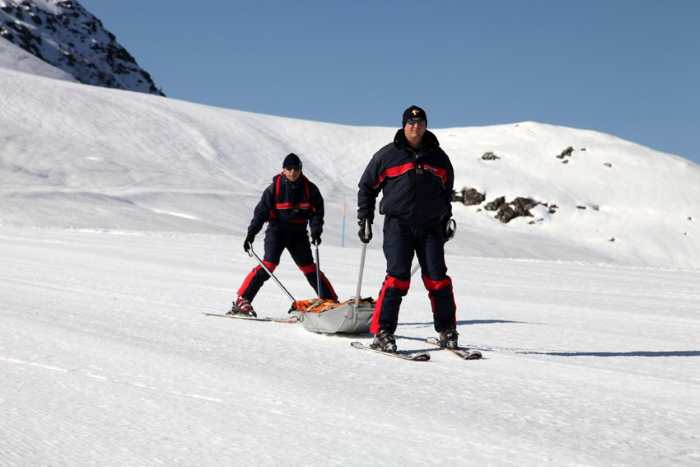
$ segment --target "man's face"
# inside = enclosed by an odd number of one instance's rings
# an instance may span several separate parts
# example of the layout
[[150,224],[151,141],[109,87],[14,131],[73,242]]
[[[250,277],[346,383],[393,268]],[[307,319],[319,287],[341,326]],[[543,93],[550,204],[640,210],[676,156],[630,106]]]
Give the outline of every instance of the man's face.
[[285,176],[289,181],[294,182],[298,180],[301,174],[301,170],[299,167],[293,166],[291,167],[287,167],[283,168],[283,173]]
[[406,123],[404,127],[404,133],[408,141],[411,145],[415,147],[419,146],[427,127],[426,121],[422,119],[409,119]]

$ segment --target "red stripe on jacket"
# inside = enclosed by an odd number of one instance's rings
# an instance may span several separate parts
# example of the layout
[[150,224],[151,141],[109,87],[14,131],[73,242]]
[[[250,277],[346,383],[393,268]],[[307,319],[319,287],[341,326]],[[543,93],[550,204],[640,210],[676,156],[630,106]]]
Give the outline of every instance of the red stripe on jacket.
[[290,209],[295,208],[309,210],[307,209],[312,209],[312,207],[311,203],[307,202],[301,202],[296,205],[295,204],[290,202],[286,202],[282,203],[281,202],[279,203],[275,203],[275,208],[278,210]]
[[388,177],[397,177],[406,173],[411,170],[415,169],[415,162],[409,162],[407,163],[387,168],[381,173],[376,181],[373,186],[374,189],[378,188],[384,181]]
[[433,166],[427,164],[423,164],[422,167],[429,172],[436,176],[440,178],[443,184],[446,185],[448,181],[448,172],[446,169]]

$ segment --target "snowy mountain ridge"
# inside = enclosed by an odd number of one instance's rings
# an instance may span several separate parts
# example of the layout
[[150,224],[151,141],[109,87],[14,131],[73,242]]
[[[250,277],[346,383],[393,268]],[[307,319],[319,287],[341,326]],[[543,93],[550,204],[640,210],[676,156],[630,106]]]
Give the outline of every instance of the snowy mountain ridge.
[[8,41],[0,40],[0,68],[8,69],[51,78],[72,81],[76,81],[72,75],[49,64],[22,49]]
[[[0,207],[3,225],[93,229],[243,234],[262,190],[280,169],[282,158],[289,152],[301,153],[306,174],[322,189],[327,205],[324,244],[357,245],[354,214],[357,182],[371,154],[392,139],[396,128],[356,127],[290,119],[217,108],[137,93],[128,93],[29,75],[0,69],[0,86],[14,91],[5,95],[0,115]],[[473,188],[486,197],[477,206],[453,205],[459,233],[449,247],[454,253],[470,256],[580,261],[693,268],[700,268],[700,211],[700,168],[692,162],[598,132],[529,122],[473,128],[433,129],[455,167],[456,189]],[[532,217],[518,217],[504,225],[487,206],[502,196],[507,204],[520,197],[541,202],[529,210]],[[376,227],[377,239],[371,246],[381,246],[381,228]],[[496,158],[481,158],[491,152]]]
[[89,12],[77,0],[0,0],[0,37],[14,44],[42,60],[68,73],[81,83],[153,94],[163,95],[162,91],[157,87],[149,73],[142,69],[131,54],[117,42],[115,35],[105,29],[101,21]]

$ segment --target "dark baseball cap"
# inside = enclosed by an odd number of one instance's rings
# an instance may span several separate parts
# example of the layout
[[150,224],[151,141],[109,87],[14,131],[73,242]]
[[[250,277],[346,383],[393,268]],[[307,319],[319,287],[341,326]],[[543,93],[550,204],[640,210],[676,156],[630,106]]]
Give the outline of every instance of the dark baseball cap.
[[427,125],[427,116],[425,111],[421,108],[415,105],[412,105],[406,109],[403,113],[402,122],[402,127],[406,125],[406,123],[410,121],[414,122],[421,121],[425,121]]

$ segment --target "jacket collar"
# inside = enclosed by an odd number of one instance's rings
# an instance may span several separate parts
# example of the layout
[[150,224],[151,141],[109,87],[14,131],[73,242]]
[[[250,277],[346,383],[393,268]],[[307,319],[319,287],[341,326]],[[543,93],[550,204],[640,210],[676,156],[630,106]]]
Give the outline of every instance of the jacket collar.
[[[433,149],[439,147],[439,142],[437,138],[433,133],[427,130],[423,136],[419,150],[422,149]],[[404,149],[410,147],[407,140],[403,129],[399,129],[396,134],[394,139],[394,143],[397,148]]]
[[291,187],[295,188],[298,186],[302,186],[305,182],[307,180],[302,171],[302,173],[297,181],[293,182],[288,179],[287,178],[284,174],[280,172],[279,174],[272,178],[274,183],[279,176],[280,178],[281,183],[288,185]]

